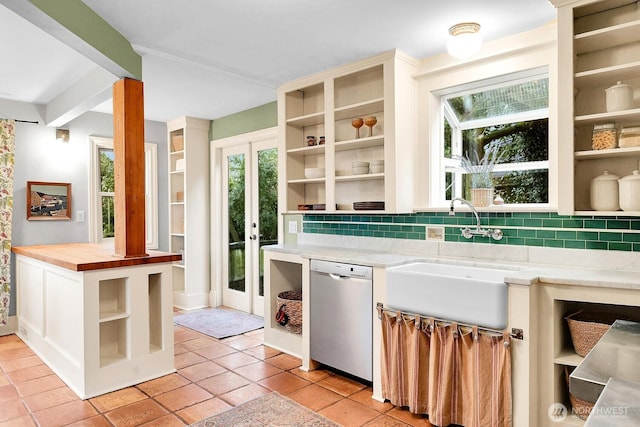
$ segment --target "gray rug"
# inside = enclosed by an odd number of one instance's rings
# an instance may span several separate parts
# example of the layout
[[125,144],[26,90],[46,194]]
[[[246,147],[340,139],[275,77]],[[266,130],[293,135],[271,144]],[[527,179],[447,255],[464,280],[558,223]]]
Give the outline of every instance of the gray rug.
[[217,308],[210,308],[192,312],[174,317],[174,323],[219,339],[242,334],[251,331],[264,327],[264,321],[262,317],[233,310]]
[[210,427],[214,426],[221,427],[254,427],[258,426],[287,427],[309,426],[320,427],[339,427],[339,425],[290,399],[276,392],[272,392],[224,412],[191,425],[191,427]]

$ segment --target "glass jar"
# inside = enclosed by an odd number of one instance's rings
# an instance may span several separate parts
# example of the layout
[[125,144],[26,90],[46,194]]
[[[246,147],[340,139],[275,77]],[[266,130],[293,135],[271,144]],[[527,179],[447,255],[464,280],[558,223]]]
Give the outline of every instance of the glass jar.
[[609,149],[616,148],[617,144],[617,131],[614,123],[605,124],[595,125],[593,129],[592,142],[592,149],[595,150]]
[[640,146],[640,127],[636,126],[632,127],[625,127],[621,129],[619,139],[619,147],[625,148],[626,147],[636,147]]
[[306,136],[306,140],[307,146],[312,146],[316,145],[316,137],[312,135],[308,135],[310,136]]

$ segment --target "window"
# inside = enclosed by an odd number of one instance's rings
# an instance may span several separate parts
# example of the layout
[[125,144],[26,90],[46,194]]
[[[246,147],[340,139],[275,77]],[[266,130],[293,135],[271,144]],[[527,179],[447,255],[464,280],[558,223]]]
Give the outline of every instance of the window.
[[473,173],[461,166],[463,159],[469,159],[472,165],[479,165],[484,157],[494,153],[495,161],[491,179],[495,193],[500,195],[507,204],[548,204],[549,192],[548,92],[549,80],[547,74],[531,73],[503,78],[498,82],[485,83],[449,90],[441,96],[442,116],[439,166],[436,170],[440,170],[438,199],[442,205],[456,196],[469,199]]
[[[90,225],[92,242],[101,243],[111,242],[115,235],[114,186],[114,162],[113,141],[107,138],[91,137],[92,144],[91,185]],[[146,210],[145,214],[146,228],[146,246],[150,249],[158,249],[157,200],[157,145],[145,143],[145,198]]]

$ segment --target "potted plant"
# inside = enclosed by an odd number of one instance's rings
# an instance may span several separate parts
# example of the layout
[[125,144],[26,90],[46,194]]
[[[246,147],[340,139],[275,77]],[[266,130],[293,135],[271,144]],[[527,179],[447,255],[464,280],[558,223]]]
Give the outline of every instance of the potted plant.
[[471,203],[477,207],[485,207],[491,205],[494,197],[494,191],[492,177],[492,172],[495,166],[501,157],[498,153],[500,147],[495,145],[487,148],[482,158],[479,157],[478,152],[474,149],[471,158],[467,152],[464,156],[458,156],[461,166],[471,177]]

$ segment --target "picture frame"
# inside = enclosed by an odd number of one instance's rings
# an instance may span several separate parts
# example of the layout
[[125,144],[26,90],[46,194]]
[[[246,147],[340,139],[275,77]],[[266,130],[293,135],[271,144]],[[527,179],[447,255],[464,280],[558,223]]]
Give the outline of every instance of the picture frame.
[[26,204],[27,220],[71,220],[71,183],[28,181],[26,188]]

